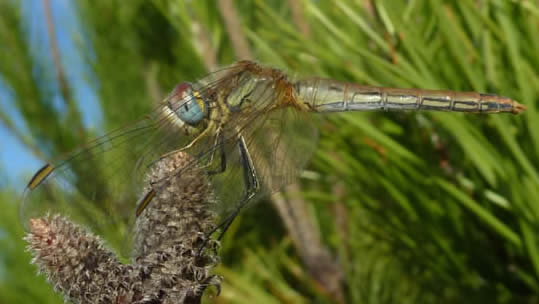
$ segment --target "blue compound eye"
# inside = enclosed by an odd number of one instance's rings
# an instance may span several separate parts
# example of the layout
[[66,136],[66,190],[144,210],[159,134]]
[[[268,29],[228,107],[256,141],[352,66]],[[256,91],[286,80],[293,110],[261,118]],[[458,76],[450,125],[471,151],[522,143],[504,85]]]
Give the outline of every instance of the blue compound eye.
[[204,117],[204,113],[202,108],[203,102],[199,96],[193,92],[191,85],[187,83],[181,83],[174,89],[170,97],[169,106],[176,114],[181,120],[190,125],[196,125],[201,122]]
[[198,124],[203,118],[203,113],[200,107],[194,98],[190,99],[190,97],[187,102],[184,101],[182,105],[176,110],[176,113],[179,117],[181,119],[187,123],[187,124],[194,125]]

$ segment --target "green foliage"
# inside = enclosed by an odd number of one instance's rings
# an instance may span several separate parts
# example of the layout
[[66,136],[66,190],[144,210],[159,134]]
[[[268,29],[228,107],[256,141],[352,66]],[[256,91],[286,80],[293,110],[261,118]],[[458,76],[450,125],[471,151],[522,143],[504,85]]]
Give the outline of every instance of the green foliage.
[[[302,182],[304,196],[311,204],[326,245],[331,248],[343,271],[346,303],[369,303],[536,302],[539,297],[539,224],[539,120],[536,105],[539,100],[539,7],[532,1],[485,0],[339,1],[300,1],[302,21],[290,11],[291,1],[252,0],[235,3],[254,58],[263,63],[281,68],[293,76],[319,76],[374,85],[480,91],[509,96],[529,107],[521,116],[489,116],[448,113],[350,113],[328,116],[320,125],[319,148]],[[233,45],[215,1],[129,1],[79,1],[78,9],[86,34],[78,38],[95,79],[90,83],[99,95],[105,129],[115,128],[146,113],[177,82],[197,79],[209,69],[236,61]],[[225,277],[222,295],[209,301],[238,303],[305,302],[332,302],[306,271],[284,230],[275,231],[280,220],[267,204],[248,209],[223,240],[224,263],[219,270]],[[83,129],[80,119],[57,114],[50,104],[54,70],[32,75],[33,68],[48,59],[32,56],[16,5],[0,1],[0,75],[17,97],[16,107],[28,123],[30,135],[18,130],[2,112],[0,117],[37,156],[40,150],[46,160],[85,141],[93,132]],[[46,297],[41,277],[35,277],[22,254],[21,231],[16,231],[15,194],[5,191],[0,201],[6,212],[2,214],[0,299],[10,303],[44,302]],[[75,100],[70,99],[71,113],[81,112]],[[298,30],[300,20],[309,26],[308,33]]]

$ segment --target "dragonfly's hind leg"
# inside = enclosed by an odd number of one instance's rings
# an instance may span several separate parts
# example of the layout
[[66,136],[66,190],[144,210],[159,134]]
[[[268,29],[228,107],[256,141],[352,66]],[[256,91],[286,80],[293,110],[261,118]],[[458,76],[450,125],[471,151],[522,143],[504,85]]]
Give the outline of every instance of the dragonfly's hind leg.
[[245,196],[239,204],[238,206],[222,223],[216,227],[217,229],[222,228],[222,230],[218,238],[220,240],[224,235],[227,230],[241,210],[243,209],[256,194],[260,187],[259,182],[253,162],[248,150],[243,136],[241,135],[238,143],[240,154],[240,158],[244,176],[244,182],[246,187],[246,191]]
[[239,213],[250,201],[256,194],[260,188],[260,184],[256,172],[253,162],[246,145],[244,137],[240,135],[238,142],[238,147],[240,154],[240,159],[243,170],[244,181],[246,189],[245,195],[235,210],[230,214],[219,224],[208,233],[199,251],[199,254],[205,246],[210,236],[218,230],[222,229],[220,234],[218,240],[222,239],[225,233]]

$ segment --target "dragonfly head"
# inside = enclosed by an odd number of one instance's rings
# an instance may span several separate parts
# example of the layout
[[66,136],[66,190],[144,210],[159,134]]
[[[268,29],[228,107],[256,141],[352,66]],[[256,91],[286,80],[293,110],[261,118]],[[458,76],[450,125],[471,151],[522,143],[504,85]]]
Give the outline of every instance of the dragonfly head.
[[186,81],[177,85],[172,91],[167,100],[167,106],[181,121],[191,126],[196,126],[202,122],[207,111],[206,104],[198,91],[193,89],[192,85]]

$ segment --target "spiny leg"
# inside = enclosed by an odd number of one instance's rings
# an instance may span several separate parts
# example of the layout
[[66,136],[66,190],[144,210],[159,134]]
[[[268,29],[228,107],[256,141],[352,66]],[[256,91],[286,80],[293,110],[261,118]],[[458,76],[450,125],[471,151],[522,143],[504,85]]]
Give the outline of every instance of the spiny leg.
[[[220,158],[221,159],[220,166],[218,169],[208,171],[208,175],[213,175],[223,173],[226,169],[226,156],[224,144],[224,137],[222,134],[222,132],[218,132],[215,145],[214,147],[218,147],[219,148]],[[213,164],[214,152],[215,154],[215,149],[213,149],[212,154],[210,158],[209,164]]]
[[260,188],[260,184],[256,172],[252,159],[246,145],[244,137],[240,135],[238,142],[238,147],[240,154],[240,159],[243,172],[245,186],[246,188],[245,195],[238,205],[239,206],[219,224],[210,231],[206,236],[202,245],[199,250],[199,255],[204,248],[211,235],[221,228],[222,230],[217,240],[221,240],[225,233],[239,213],[249,202],[256,194]]
[[210,126],[208,126],[194,139],[188,144],[185,146],[179,149],[176,149],[166,153],[161,156],[160,159],[166,158],[178,152],[181,152],[186,150],[190,148],[201,139],[206,136],[209,132]]
[[244,181],[246,188],[245,196],[240,202],[238,206],[222,223],[217,226],[214,230],[221,228],[223,228],[217,240],[221,240],[225,233],[239,213],[257,193],[260,187],[260,186],[256,172],[252,159],[246,145],[244,137],[240,135],[240,138],[238,142],[238,145],[240,153],[240,159],[244,177]]

